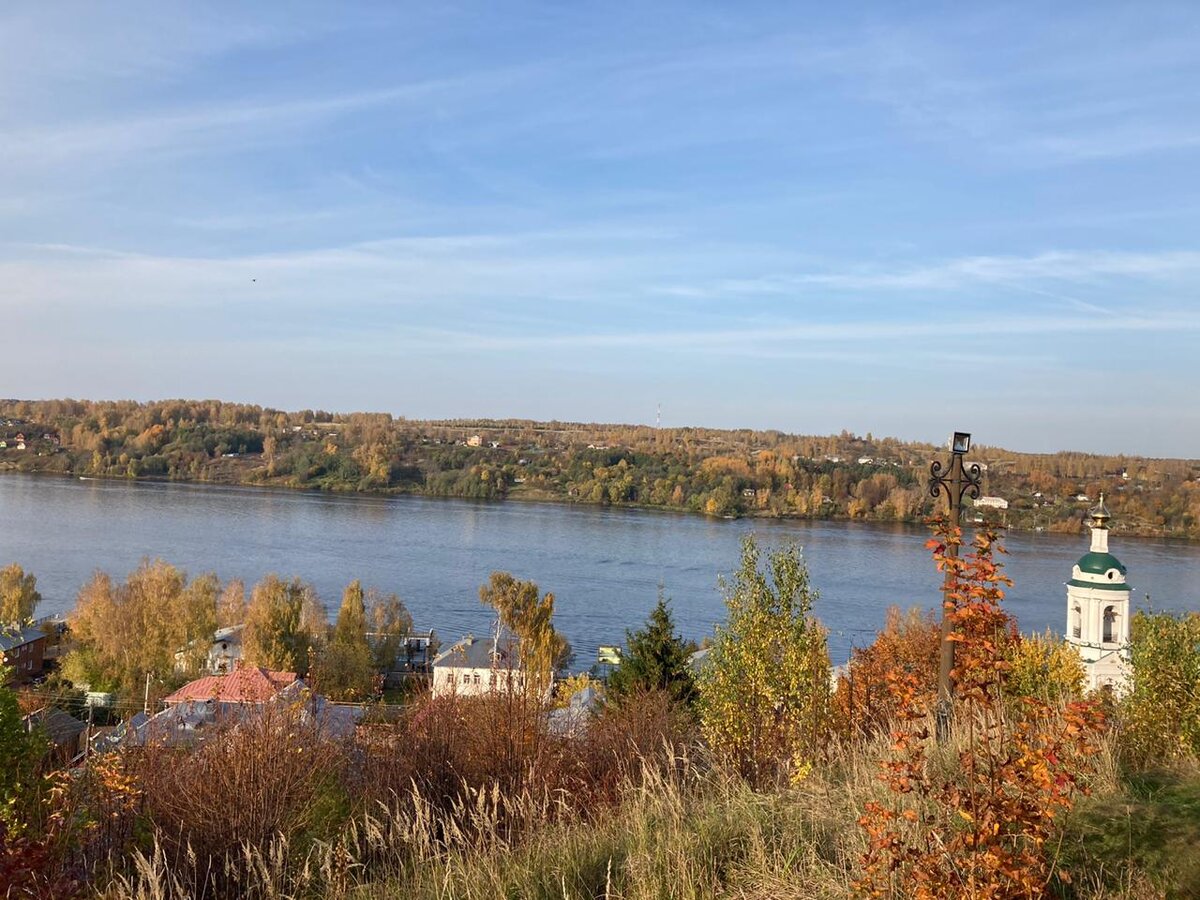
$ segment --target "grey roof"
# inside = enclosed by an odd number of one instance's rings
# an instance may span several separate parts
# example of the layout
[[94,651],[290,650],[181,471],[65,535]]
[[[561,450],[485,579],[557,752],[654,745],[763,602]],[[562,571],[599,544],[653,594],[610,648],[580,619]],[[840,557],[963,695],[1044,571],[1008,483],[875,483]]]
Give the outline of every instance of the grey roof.
[[40,627],[28,626],[18,630],[10,631],[0,630],[0,652],[5,652],[47,637]]
[[26,716],[26,721],[30,726],[43,729],[47,737],[55,744],[61,744],[76,739],[86,728],[86,724],[63,711],[58,709],[47,709]]
[[224,641],[232,643],[240,643],[242,639],[242,633],[245,628],[245,624],[237,624],[216,630],[211,643],[218,643]]
[[[480,639],[468,635],[438,655],[432,663],[434,668],[442,668],[515,669],[519,668],[518,655],[518,639],[510,635],[502,635],[497,643],[496,638]],[[493,660],[493,647],[498,648]]]

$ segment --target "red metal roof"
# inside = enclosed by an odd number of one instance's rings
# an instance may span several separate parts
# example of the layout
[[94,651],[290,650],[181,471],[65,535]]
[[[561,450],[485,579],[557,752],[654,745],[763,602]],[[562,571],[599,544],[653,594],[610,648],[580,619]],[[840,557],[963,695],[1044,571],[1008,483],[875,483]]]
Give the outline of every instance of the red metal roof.
[[275,671],[256,667],[242,667],[229,674],[206,676],[188,683],[164,699],[167,704],[189,701],[201,701],[212,700],[225,703],[254,703],[269,700],[298,679],[296,673]]

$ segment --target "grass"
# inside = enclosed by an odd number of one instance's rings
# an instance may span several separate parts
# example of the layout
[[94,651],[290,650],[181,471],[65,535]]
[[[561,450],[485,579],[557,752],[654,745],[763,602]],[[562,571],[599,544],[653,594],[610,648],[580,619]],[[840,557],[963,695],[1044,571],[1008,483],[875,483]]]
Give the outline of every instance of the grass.
[[1169,897],[1200,898],[1200,771],[1191,765],[1178,768],[1123,777],[1118,790],[1089,798],[1077,808],[1068,826],[1063,860],[1074,869],[1089,872],[1100,885],[1113,891],[1139,878]]
[[[343,783],[321,777],[324,756],[310,757],[311,736],[284,720],[290,743],[273,739],[279,730],[243,728],[229,736],[241,747],[233,758],[247,762],[244,778],[215,785],[213,775],[239,766],[205,767],[205,756],[146,758],[141,809],[154,830],[139,832],[138,848],[93,869],[91,889],[114,900],[217,897],[451,900],[635,900],[723,898],[787,900],[849,898],[867,845],[857,819],[870,800],[911,805],[928,802],[910,794],[899,800],[880,779],[879,761],[888,755],[890,739],[883,736],[837,747],[800,782],[758,791],[711,763],[700,744],[646,741],[608,789],[603,779],[590,784],[575,777],[585,770],[594,779],[611,747],[599,732],[571,752],[586,755],[584,770],[553,770],[567,761],[550,754],[529,758],[533,777],[510,781],[487,774],[447,781],[400,777],[365,803],[347,804]],[[1051,894],[1066,900],[1147,900],[1165,897],[1200,897],[1200,766],[1122,777],[1111,733],[1088,769],[1091,791],[1062,822],[1062,840]],[[380,748],[380,759],[418,775],[440,754],[436,718],[419,719],[433,741],[418,758],[412,741]],[[928,762],[931,778],[951,778],[972,736],[956,723],[950,742],[933,750]],[[238,808],[258,804],[281,817],[278,832],[253,831],[225,803],[230,796]],[[358,791],[385,776],[384,770],[348,768],[343,774]],[[667,734],[662,721],[650,715],[643,734]],[[623,736],[638,730],[636,717],[616,722]],[[898,878],[892,896],[903,897],[909,885]],[[483,718],[465,733],[487,735]]]

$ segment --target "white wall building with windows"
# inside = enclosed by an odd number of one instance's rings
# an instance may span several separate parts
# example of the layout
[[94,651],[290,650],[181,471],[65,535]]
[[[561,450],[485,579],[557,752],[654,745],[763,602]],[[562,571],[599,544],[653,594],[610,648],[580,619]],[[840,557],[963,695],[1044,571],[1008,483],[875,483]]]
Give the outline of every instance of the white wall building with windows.
[[435,696],[458,695],[480,695],[495,691],[523,690],[524,678],[521,668],[516,637],[505,635],[499,638],[480,639],[468,635],[437,656],[432,663],[432,692]]
[[1108,549],[1108,524],[1111,517],[1104,505],[1102,494],[1099,505],[1091,510],[1091,547],[1073,567],[1071,580],[1067,582],[1067,620],[1066,641],[1076,649],[1084,664],[1087,690],[1096,690],[1107,687],[1120,694],[1127,690],[1130,635],[1130,597],[1132,589],[1126,580],[1126,568]]

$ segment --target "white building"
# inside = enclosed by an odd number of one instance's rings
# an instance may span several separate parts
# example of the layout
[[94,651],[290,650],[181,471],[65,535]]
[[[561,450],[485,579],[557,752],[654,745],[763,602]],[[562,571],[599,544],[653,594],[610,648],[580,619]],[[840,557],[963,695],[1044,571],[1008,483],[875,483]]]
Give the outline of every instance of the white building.
[[1108,523],[1111,517],[1104,505],[1102,494],[1099,505],[1091,510],[1091,543],[1089,552],[1083,555],[1073,567],[1071,580],[1067,582],[1067,622],[1066,641],[1076,648],[1084,664],[1087,690],[1094,690],[1107,686],[1119,694],[1127,690],[1130,635],[1130,596],[1132,588],[1126,581],[1126,567],[1108,551]]
[[520,664],[517,639],[509,634],[498,638],[478,639],[470,634],[435,657],[432,664],[432,692],[434,696],[459,695],[480,695],[493,691],[522,690],[524,679]]
[[207,672],[214,675],[233,672],[242,657],[242,640],[245,624],[239,624],[216,630],[208,653]]
[[974,500],[974,507],[988,507],[1003,510],[1007,510],[1009,506],[1008,501],[1004,498],[993,496],[982,496]]

